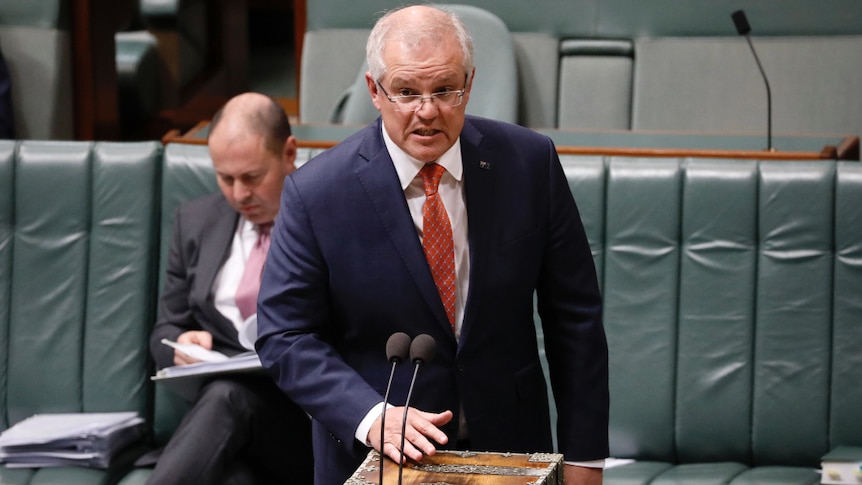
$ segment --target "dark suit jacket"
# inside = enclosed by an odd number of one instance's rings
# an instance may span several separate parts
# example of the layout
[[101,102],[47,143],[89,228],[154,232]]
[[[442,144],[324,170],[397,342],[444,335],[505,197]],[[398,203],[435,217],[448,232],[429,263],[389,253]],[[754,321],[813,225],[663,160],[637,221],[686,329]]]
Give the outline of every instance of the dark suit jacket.
[[11,77],[6,60],[1,51],[0,54],[0,139],[15,139],[14,120],[12,98],[12,86]]
[[[353,438],[357,425],[374,404],[381,401],[391,368],[384,353],[387,339],[394,332],[431,335],[437,343],[435,360],[421,368],[410,404],[433,413],[451,409],[457,416],[444,429],[454,447],[460,401],[466,414],[473,449],[497,451],[551,451],[552,443],[546,386],[539,358],[533,315],[534,290],[538,290],[538,301],[557,406],[560,449],[569,461],[599,459],[608,456],[607,346],[601,319],[601,301],[593,261],[580,218],[553,144],[548,138],[521,127],[468,116],[461,137],[471,267],[470,284],[460,342],[456,342],[432,278],[392,162],[384,144],[379,120],[306,164],[287,178],[260,293],[258,352],[279,386],[313,417],[316,484],[342,483],[369,451]],[[401,365],[396,374],[390,402],[403,404],[414,366]]]
[[159,309],[158,319],[150,339],[151,352],[159,369],[173,364],[174,350],[160,342],[163,337],[175,341],[181,333],[191,330],[206,330],[213,334],[214,348],[230,356],[246,350],[239,344],[235,326],[215,308],[212,290],[212,286],[217,273],[229,255],[232,240],[239,218],[238,213],[228,204],[221,193],[216,193],[185,202],[178,207],[174,217],[172,239],[167,264],[165,281]]

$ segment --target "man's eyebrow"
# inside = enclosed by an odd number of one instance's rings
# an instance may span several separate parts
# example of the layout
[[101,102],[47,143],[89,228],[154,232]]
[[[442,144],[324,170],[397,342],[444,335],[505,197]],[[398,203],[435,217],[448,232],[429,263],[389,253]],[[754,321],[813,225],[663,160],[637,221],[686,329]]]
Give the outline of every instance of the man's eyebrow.
[[[432,84],[447,85],[456,85],[462,82],[460,77],[455,75],[451,76],[447,76],[434,79],[430,80]],[[414,78],[409,79],[395,76],[390,80],[390,84],[394,85],[398,84],[405,85],[415,84],[421,81]]]

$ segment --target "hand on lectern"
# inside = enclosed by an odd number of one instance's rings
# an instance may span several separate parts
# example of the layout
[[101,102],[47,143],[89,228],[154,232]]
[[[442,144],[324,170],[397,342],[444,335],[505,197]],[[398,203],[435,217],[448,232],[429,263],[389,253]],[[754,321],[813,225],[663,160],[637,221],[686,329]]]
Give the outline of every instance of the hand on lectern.
[[[438,428],[450,422],[454,414],[450,411],[439,413],[429,413],[411,407],[407,417],[407,424],[405,432],[405,457],[418,462],[425,455],[432,455],[437,451],[434,443],[445,445],[448,441],[447,435]],[[386,412],[386,428],[384,432],[383,446],[381,448],[380,436],[381,417],[376,418],[368,433],[369,442],[376,450],[384,454],[397,463],[400,459],[401,430],[404,407],[391,407]]]

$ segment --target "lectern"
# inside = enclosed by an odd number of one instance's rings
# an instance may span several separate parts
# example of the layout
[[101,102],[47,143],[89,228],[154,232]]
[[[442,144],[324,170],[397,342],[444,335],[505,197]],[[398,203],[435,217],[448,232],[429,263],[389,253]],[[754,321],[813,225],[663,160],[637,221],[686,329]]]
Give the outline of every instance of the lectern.
[[[455,485],[563,485],[564,463],[563,454],[543,453],[526,454],[439,450],[434,456],[427,456],[419,463],[409,462],[402,470],[402,485],[438,484]],[[360,466],[344,485],[398,485],[398,465],[387,457],[384,461],[383,484],[379,484],[379,454],[372,450]]]

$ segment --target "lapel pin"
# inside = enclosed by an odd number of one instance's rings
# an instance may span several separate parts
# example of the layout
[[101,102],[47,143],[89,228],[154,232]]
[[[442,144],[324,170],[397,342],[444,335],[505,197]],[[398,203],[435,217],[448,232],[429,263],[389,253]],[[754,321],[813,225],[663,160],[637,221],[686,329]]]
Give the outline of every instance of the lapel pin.
[[480,161],[479,164],[479,168],[486,170],[490,170],[491,166],[490,162],[484,161]]

